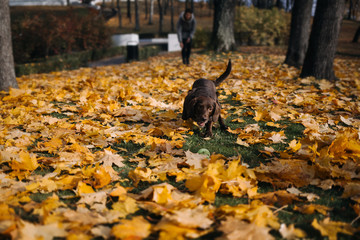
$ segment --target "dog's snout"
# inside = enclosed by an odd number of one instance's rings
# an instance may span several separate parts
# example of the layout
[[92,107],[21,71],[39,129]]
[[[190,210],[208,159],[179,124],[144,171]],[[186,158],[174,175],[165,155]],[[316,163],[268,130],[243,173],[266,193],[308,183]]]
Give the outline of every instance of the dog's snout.
[[200,120],[204,122],[208,119],[204,116],[202,116]]

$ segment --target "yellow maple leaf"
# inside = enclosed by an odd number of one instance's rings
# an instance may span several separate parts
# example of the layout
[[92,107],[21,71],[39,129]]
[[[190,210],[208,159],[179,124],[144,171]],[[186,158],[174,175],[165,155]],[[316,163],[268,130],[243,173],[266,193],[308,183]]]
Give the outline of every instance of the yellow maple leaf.
[[123,162],[125,159],[121,156],[117,154],[112,153],[112,151],[105,149],[104,154],[100,160],[98,161],[103,162],[103,166],[112,166],[112,164],[113,164],[119,167],[123,167],[126,165]]
[[46,142],[38,142],[38,147],[39,147],[41,151],[48,151],[50,153],[55,153],[59,148],[63,146],[63,142],[62,139],[58,138],[54,137],[56,138],[52,138],[50,141]]
[[164,185],[162,186],[153,186],[153,201],[160,204],[165,204],[172,200],[172,195],[171,193],[172,189],[167,187],[169,185]]
[[346,159],[350,157],[355,156],[358,158],[360,157],[360,141],[357,132],[348,130],[338,134],[335,139],[331,144],[328,149],[328,152],[331,157],[338,157]]
[[[55,181],[57,188],[62,190],[71,189],[75,188],[81,180],[81,178],[80,176],[72,175],[67,175],[63,176],[58,180]],[[84,184],[83,182],[82,184]]]
[[135,199],[128,197],[123,200],[120,200],[116,202],[112,205],[112,211],[116,212],[118,216],[123,218],[130,214],[134,213],[139,210],[139,208]]
[[119,197],[119,200],[124,200],[126,197],[127,192],[125,188],[119,185],[115,188],[115,189],[111,191],[110,196],[117,197]]
[[351,235],[357,230],[348,223],[342,222],[331,221],[330,218],[326,218],[320,222],[318,222],[316,218],[312,221],[312,225],[315,229],[319,230],[322,236],[325,236],[329,237],[329,240],[336,240],[337,238],[337,234],[339,233],[343,233],[349,235]]
[[150,233],[151,228],[151,224],[147,221],[141,216],[136,216],[138,217],[135,217],[130,220],[125,219],[120,221],[120,223],[112,227],[112,235],[120,239],[143,239],[149,236],[151,232]]
[[305,214],[315,214],[313,213],[318,212],[326,216],[328,212],[332,210],[332,208],[327,207],[323,205],[313,204],[309,204],[307,205],[299,206],[295,206],[294,209],[296,211],[298,211]]
[[281,224],[279,231],[280,232],[282,237],[286,239],[295,239],[302,238],[306,237],[306,233],[303,230],[295,228],[294,225],[295,224],[292,224],[288,226],[285,225],[287,224]]
[[66,236],[66,240],[88,240],[92,239],[92,237],[83,233],[75,232],[77,233],[71,233]]
[[272,211],[269,206],[265,205],[259,200],[254,200],[249,205],[245,204],[241,204],[236,206],[232,206],[226,205],[219,207],[217,211],[220,216],[225,215],[231,215],[239,219],[246,220],[257,225],[257,226],[264,227],[269,226],[275,229],[279,229],[280,225],[277,218]]
[[134,182],[134,186],[136,187],[140,181],[147,181],[152,182],[157,180],[157,176],[152,173],[151,169],[147,168],[141,168],[139,167],[134,170],[130,171],[128,175]]
[[207,229],[211,226],[214,221],[211,219],[212,211],[208,208],[203,205],[200,205],[194,208],[184,208],[177,210],[171,212],[171,213],[167,214],[164,216],[164,220],[166,219],[179,225],[184,227],[195,228]]
[[290,149],[294,152],[297,152],[301,147],[302,146],[301,143],[296,141],[296,139],[293,139],[289,144]]
[[272,229],[267,227],[263,227],[255,225],[256,224],[246,222],[241,220],[234,217],[227,217],[226,220],[222,221],[219,230],[223,232],[223,238],[221,239],[232,240],[250,240],[254,239],[263,240],[271,240],[275,238],[268,232]]
[[77,191],[76,189],[77,194],[81,196],[82,194],[93,193],[95,192],[93,188],[89,185],[88,185],[85,183],[81,181],[79,181],[77,187]]
[[161,220],[154,228],[155,231],[160,231],[159,236],[159,240],[167,240],[171,239],[178,240],[184,240],[189,238],[194,239],[192,238],[197,238],[206,233],[206,230],[205,232],[194,228],[182,226],[176,223],[166,220]]
[[109,173],[108,173],[104,167],[100,167],[94,172],[93,176],[95,180],[93,183],[93,187],[96,189],[101,188],[105,186],[111,182],[111,177]]
[[30,153],[21,151],[16,159],[13,159],[11,163],[11,168],[16,171],[23,170],[28,171],[32,171],[36,169],[39,165],[37,161],[37,159],[35,155],[30,155]]
[[186,181],[185,186],[191,191],[196,191],[196,193],[200,195],[203,199],[207,201],[212,202],[215,200],[215,195],[218,191],[221,185],[221,181],[219,177],[219,170],[222,169],[223,165],[222,165],[219,160],[218,162],[210,164],[209,165],[207,169],[201,176],[197,175],[192,176]]

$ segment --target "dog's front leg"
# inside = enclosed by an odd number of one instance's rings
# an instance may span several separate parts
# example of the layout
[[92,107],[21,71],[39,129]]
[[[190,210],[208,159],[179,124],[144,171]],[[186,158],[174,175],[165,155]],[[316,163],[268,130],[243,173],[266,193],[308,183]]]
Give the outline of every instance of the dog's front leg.
[[205,132],[204,137],[212,137],[213,135],[212,131],[213,121],[209,120],[206,124],[206,128]]
[[224,131],[228,128],[227,127],[224,122],[220,114],[219,116],[219,122],[221,130],[225,130]]

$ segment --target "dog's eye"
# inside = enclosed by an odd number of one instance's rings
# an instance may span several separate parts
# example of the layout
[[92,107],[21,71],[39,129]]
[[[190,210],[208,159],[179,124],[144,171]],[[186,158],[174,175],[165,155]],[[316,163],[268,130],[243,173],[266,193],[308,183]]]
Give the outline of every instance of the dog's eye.
[[208,110],[211,111],[213,110],[213,107],[209,107]]

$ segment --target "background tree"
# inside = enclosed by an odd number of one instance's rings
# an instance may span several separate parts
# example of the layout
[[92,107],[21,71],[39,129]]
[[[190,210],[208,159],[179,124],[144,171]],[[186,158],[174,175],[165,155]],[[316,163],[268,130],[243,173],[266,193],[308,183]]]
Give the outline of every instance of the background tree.
[[229,51],[234,50],[236,46],[235,42],[234,31],[234,21],[236,1],[234,0],[214,0],[214,9],[213,28],[211,40],[211,46],[213,46],[214,50],[218,52],[223,51]]
[[311,21],[311,12],[313,0],[295,0],[295,2],[292,10],[291,25],[290,35],[289,40],[285,63],[291,66],[300,67],[302,66],[305,56],[309,40]]
[[352,42],[356,43],[358,40],[360,36],[360,26],[359,26],[356,32],[352,41]]
[[132,21],[131,16],[131,1],[129,0],[127,0],[127,16],[131,24]]
[[139,31],[140,29],[139,13],[138,0],[135,0],[135,31]]
[[10,21],[9,0],[0,0],[0,23],[1,21],[0,28],[0,91],[7,91],[11,88],[19,88],[16,80],[14,66],[14,62],[12,48],[11,30]]
[[345,5],[345,0],[318,0],[316,9],[307,52],[305,58],[302,71],[300,77],[305,78],[303,77],[313,76],[318,79],[336,80],[333,68],[333,63],[335,56],[337,43],[340,30],[340,26],[343,18]]
[[153,20],[154,6],[154,0],[150,0],[150,7],[149,20],[148,24],[151,25],[153,24]]
[[159,34],[161,35],[163,32],[163,12],[161,0],[158,0],[158,4],[159,16]]
[[149,18],[148,17],[148,11],[149,13],[148,6],[148,0],[145,0],[145,19]]
[[174,32],[175,31],[174,22],[174,0],[169,0],[171,1],[170,3],[171,19],[171,32]]
[[122,17],[120,4],[120,0],[117,0],[117,8],[118,18],[119,28],[122,28]]

